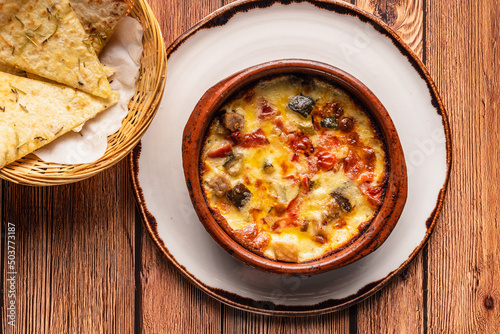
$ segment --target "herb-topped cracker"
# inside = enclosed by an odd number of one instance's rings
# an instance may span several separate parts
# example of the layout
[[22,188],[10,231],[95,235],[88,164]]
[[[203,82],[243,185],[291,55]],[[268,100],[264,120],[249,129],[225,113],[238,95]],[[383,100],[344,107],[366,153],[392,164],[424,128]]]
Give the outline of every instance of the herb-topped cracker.
[[113,92],[108,99],[96,97],[72,88],[45,82],[34,80],[0,72],[0,168],[32,152],[56,138],[77,127],[107,108],[117,103],[119,94]]
[[93,95],[105,98],[111,96],[112,92],[104,71],[89,40],[88,35],[83,28],[77,16],[67,0],[0,0],[0,62],[89,93]]
[[124,0],[69,0],[72,7],[79,19],[88,36],[86,42],[90,42],[96,53],[99,54],[113,33],[117,23],[121,18],[125,16],[130,6]]

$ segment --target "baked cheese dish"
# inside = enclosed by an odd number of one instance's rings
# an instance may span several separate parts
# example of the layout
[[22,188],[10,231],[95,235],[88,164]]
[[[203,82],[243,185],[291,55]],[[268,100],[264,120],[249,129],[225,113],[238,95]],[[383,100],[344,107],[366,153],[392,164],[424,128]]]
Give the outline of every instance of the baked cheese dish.
[[273,260],[288,262],[305,262],[323,257],[342,248],[359,236],[375,216],[383,201],[388,175],[388,166],[384,142],[376,124],[365,111],[362,105],[343,89],[323,79],[304,75],[282,75],[261,80],[233,95],[220,110],[207,131],[202,151],[200,171],[206,200],[215,218],[234,239],[253,252]]

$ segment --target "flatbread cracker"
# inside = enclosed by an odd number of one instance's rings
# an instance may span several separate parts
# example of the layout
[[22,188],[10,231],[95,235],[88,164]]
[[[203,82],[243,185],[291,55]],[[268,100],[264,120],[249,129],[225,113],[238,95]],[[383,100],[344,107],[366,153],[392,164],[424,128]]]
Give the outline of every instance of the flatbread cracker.
[[0,62],[37,75],[104,98],[109,97],[112,93],[102,66],[99,61],[82,26],[67,0],[0,0],[0,24],[0,48]]
[[79,19],[89,38],[91,44],[97,54],[99,54],[113,33],[116,25],[119,20],[126,15],[130,7],[129,4],[122,0],[69,0],[72,7]]
[[0,168],[32,152],[69,131],[76,128],[102,111],[118,102],[119,97],[117,93],[113,93],[108,99],[96,97],[86,93],[69,87],[20,77],[6,73],[0,71]]

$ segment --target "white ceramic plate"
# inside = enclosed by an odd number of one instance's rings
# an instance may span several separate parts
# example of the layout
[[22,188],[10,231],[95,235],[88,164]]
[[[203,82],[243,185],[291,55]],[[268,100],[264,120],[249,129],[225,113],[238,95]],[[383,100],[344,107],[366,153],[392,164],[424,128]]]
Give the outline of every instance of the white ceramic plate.
[[[233,3],[215,12],[190,30],[170,46],[166,86],[159,112],[142,140],[142,148],[136,149],[131,162],[135,190],[146,225],[156,243],[177,268],[199,287],[214,297],[228,304],[251,311],[279,315],[317,314],[345,307],[365,298],[380,288],[409,262],[423,246],[433,227],[444,197],[451,159],[448,124],[444,108],[433,83],[421,62],[387,26],[347,3],[309,0],[301,2],[256,0]],[[348,266],[315,276],[284,277],[259,271],[237,261],[216,244],[199,221],[192,206],[184,178],[181,155],[182,133],[187,120],[197,102],[207,89],[222,79],[252,65],[283,58],[299,58],[316,60],[336,66],[358,78],[375,93],[387,109],[398,131],[405,155],[408,171],[408,196],[406,205],[397,226],[384,244],[372,254]]]

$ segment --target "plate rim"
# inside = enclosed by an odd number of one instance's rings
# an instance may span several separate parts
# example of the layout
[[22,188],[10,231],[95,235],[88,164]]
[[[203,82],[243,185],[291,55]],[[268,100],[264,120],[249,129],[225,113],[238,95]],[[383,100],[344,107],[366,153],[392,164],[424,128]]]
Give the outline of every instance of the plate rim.
[[350,15],[358,18],[362,21],[370,24],[380,33],[391,39],[395,47],[404,55],[426,84],[432,99],[431,103],[442,120],[446,141],[446,177],[438,195],[436,205],[426,221],[426,233],[421,242],[401,265],[382,279],[370,283],[359,289],[356,293],[340,299],[329,299],[315,305],[289,305],[275,304],[270,301],[258,301],[216,288],[210,287],[197,278],[175,259],[163,242],[158,233],[156,220],[147,207],[142,188],[139,181],[139,160],[142,148],[141,142],[135,147],[129,157],[129,170],[135,196],[142,220],[150,236],[163,254],[191,283],[215,299],[226,304],[239,309],[265,315],[278,316],[302,316],[319,315],[343,309],[360,302],[381,289],[397,275],[402,272],[423,248],[426,244],[436,224],[443,205],[448,186],[452,164],[452,151],[451,132],[447,113],[437,88],[429,72],[421,60],[405,42],[385,23],[371,14],[349,3],[333,0],[240,0],[224,6],[209,14],[178,37],[166,50],[167,59],[190,37],[201,30],[221,26],[227,23],[235,14],[257,8],[267,8],[275,4],[288,5],[294,3],[309,3],[321,9],[344,15]]

